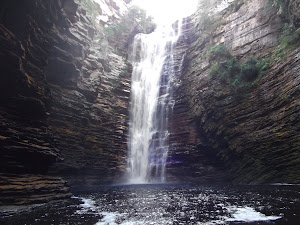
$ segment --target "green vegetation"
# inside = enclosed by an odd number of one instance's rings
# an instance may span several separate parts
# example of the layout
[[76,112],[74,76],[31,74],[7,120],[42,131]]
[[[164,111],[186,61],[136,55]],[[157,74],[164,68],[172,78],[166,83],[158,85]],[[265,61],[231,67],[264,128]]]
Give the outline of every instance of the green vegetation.
[[231,55],[227,48],[222,44],[218,44],[220,45],[217,45],[211,48],[208,52],[208,57],[209,61],[218,60],[224,59],[231,58]]
[[278,59],[282,60],[286,60],[288,53],[294,50],[300,46],[300,28],[297,29],[296,25],[295,27],[295,15],[297,18],[297,12],[296,15],[293,12],[294,5],[292,4],[298,4],[293,1],[289,0],[269,0],[269,6],[272,5],[276,8],[277,8],[279,13],[285,24],[282,30],[282,33],[280,38],[280,42],[277,47],[273,53],[271,57],[271,61],[277,60]]
[[199,26],[200,26],[202,30],[210,30],[213,28],[211,27],[214,23],[213,22],[213,16],[204,12],[200,12],[199,15]]
[[288,52],[292,51],[299,47],[300,45],[300,28],[296,29],[291,25],[289,24],[285,24],[285,25],[283,28],[281,39],[281,41],[277,48],[275,50],[273,55],[272,56],[272,61],[279,59],[285,60],[287,57]]
[[125,49],[127,49],[128,45],[137,33],[149,33],[153,31],[156,27],[156,25],[153,21],[152,17],[147,16],[145,10],[134,6],[129,8],[125,15],[120,18],[119,22],[115,21],[111,23],[113,24],[103,26],[102,23],[97,22],[97,18],[100,14],[101,8],[100,10],[99,5],[92,0],[82,0],[82,7],[86,10],[88,15],[91,16],[93,22],[96,27],[98,27],[98,31],[95,35],[104,52],[110,47],[115,48],[121,55],[125,55]]
[[129,35],[135,28],[137,32],[142,33],[149,33],[153,31],[156,27],[155,23],[153,22],[152,17],[147,16],[145,11],[143,9],[136,7],[131,7],[126,14],[122,17],[120,22],[109,26],[105,28],[105,32],[107,37],[110,38],[119,37],[117,38],[124,37],[124,35]]
[[[197,45],[202,46],[211,65],[210,72],[211,77],[219,79],[223,83],[225,83],[236,89],[243,88],[252,87],[256,80],[264,76],[264,74],[268,71],[270,64],[275,60],[285,60],[290,52],[300,47],[300,28],[295,28],[290,18],[289,6],[292,1],[288,0],[269,0],[269,2],[279,10],[283,19],[287,22],[283,28],[278,46],[263,60],[251,57],[244,63],[240,62],[234,57],[230,53],[224,45],[218,45],[214,46],[209,49],[211,37],[218,29],[222,27],[223,21],[217,14],[210,14],[204,13],[204,9],[199,11],[199,26],[198,30],[200,38],[199,37]],[[246,2],[243,0],[234,0],[228,8],[227,13],[231,13],[237,11]],[[212,7],[216,4],[217,0],[206,0],[201,3],[205,7]]]
[[233,57],[225,46],[221,44],[222,45],[217,45],[211,48],[208,52],[208,57],[209,61],[213,63],[210,70],[210,75],[214,78],[218,78],[223,83],[229,83],[232,87],[237,88],[249,87],[258,78],[262,77],[266,72],[269,68],[269,61],[264,61],[260,62],[256,59],[254,57],[250,57],[245,63],[241,63],[234,57]]

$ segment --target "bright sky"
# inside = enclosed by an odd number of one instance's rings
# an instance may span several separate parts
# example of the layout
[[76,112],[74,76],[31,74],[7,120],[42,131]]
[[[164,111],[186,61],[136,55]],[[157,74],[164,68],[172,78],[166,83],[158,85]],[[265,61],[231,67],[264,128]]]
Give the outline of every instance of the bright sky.
[[198,0],[133,0],[133,3],[139,6],[147,11],[149,15],[153,16],[156,23],[160,24],[162,23],[166,23],[173,22],[180,18],[188,16],[195,12],[197,7]]

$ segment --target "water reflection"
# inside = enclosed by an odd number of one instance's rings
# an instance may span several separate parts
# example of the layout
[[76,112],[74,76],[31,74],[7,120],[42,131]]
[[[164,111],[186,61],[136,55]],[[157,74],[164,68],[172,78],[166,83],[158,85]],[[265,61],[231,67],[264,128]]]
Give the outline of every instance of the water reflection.
[[[59,206],[55,205],[55,211],[50,207],[41,207],[37,210],[9,217],[11,224],[22,224],[17,222],[24,219],[29,224],[95,224],[99,225],[104,224],[142,225],[155,224],[159,225],[194,224],[210,225],[211,224],[243,224],[254,225],[275,224],[298,225],[300,220],[300,186],[230,186],[224,187],[216,186],[212,187],[204,186],[170,185],[131,185],[127,186],[113,186],[97,187],[77,190],[77,198],[72,198],[75,202]],[[0,224],[10,224],[3,217],[0,220]],[[60,220],[56,220],[58,211],[60,212]],[[48,216],[41,217],[42,213],[47,213]],[[30,216],[34,218],[37,222],[30,220]],[[78,204],[80,198],[82,202]]]

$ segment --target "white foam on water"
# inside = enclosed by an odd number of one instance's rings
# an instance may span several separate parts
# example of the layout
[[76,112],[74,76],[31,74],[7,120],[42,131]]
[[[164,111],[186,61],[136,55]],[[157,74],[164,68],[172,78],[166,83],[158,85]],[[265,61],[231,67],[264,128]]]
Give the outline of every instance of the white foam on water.
[[[101,213],[104,217],[94,225],[117,225],[121,223],[116,223],[116,218],[119,216],[121,216],[121,214],[114,213],[108,212],[101,212]],[[121,224],[123,224],[122,222]]]
[[84,208],[95,208],[95,201],[91,200],[93,199],[82,198],[82,199],[84,203],[80,205]]
[[199,222],[196,224],[203,225],[216,225],[227,224],[227,222],[252,222],[267,221],[276,220],[282,218],[279,216],[267,216],[261,213],[250,207],[245,206],[245,207],[230,206],[227,209],[231,215],[230,217],[221,217],[217,220],[210,221],[205,223]]
[[[88,212],[89,211],[97,212],[97,207],[95,205],[95,201],[91,199],[87,198],[80,197],[79,199],[80,199],[84,202],[79,206],[83,207],[75,212],[77,214],[84,214]],[[72,197],[73,198],[77,198],[78,200],[78,197],[74,197],[76,196]]]
[[[242,207],[236,206],[228,206],[227,209],[231,216],[221,217],[217,220],[210,221],[205,223],[201,222],[197,222],[197,224],[202,225],[226,224],[228,222],[250,222],[269,221],[276,220],[282,218],[279,216],[267,216],[257,211],[253,208],[246,206]],[[83,214],[89,211],[99,214],[103,215],[103,218],[94,225],[130,225],[145,224],[151,222],[146,219],[145,221],[136,220],[132,220],[120,222],[116,221],[118,217],[122,217],[124,214],[117,213],[113,212],[101,212],[97,207],[94,200],[89,198],[84,198],[82,197],[80,198],[83,202],[80,209],[75,212],[78,214]],[[153,224],[167,223],[167,221],[153,221]],[[78,198],[77,196],[72,198]]]
[[120,213],[104,212],[99,213],[104,216],[104,217],[100,220],[94,225],[147,225],[153,225],[172,224],[172,220],[167,220],[163,218],[153,218],[146,216],[142,219],[132,218],[122,221],[117,221],[118,218],[123,217],[124,220],[124,215],[126,218],[126,213]]
[[[83,207],[75,212],[77,214],[84,214],[88,212],[89,211],[91,211],[98,214],[103,215],[103,218],[94,225],[117,225],[121,223],[116,223],[116,219],[119,215],[120,216],[122,215],[120,214],[109,212],[100,212],[96,205],[94,200],[89,198],[80,197],[79,199],[80,199],[84,202],[79,206]],[[74,197],[71,198],[79,198],[74,196]]]
[[239,207],[233,206],[228,208],[229,212],[232,213],[231,217],[225,217],[225,221],[232,222],[236,221],[247,222],[266,221],[272,220],[276,220],[282,218],[278,216],[267,216],[259,212],[255,211],[256,210],[250,207]]

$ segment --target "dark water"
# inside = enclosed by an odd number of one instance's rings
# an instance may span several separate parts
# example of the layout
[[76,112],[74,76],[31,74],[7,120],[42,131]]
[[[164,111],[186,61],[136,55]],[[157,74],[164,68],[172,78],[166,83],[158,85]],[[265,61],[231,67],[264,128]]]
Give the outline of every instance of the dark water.
[[127,225],[133,224],[144,225],[151,224],[155,225],[198,224],[208,225],[213,224],[226,224],[269,225],[273,224],[280,225],[300,225],[300,186],[283,185],[259,186],[205,186],[183,185],[129,185],[127,186],[105,186],[73,190],[75,194],[71,200],[53,202],[49,204],[37,205],[29,207],[18,207],[0,208],[0,224],[16,225],[21,224],[78,224],[91,225],[89,224],[106,225],[120,224]]

